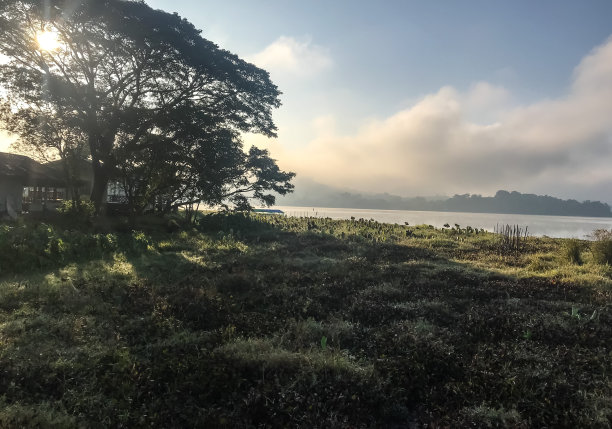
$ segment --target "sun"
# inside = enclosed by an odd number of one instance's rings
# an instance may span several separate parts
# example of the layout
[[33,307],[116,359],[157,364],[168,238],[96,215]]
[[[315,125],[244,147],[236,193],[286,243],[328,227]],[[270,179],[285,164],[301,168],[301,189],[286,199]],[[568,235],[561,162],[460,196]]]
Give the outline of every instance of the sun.
[[36,40],[38,44],[40,50],[49,52],[57,50],[60,46],[60,43],[58,39],[58,33],[54,31],[50,30],[44,30],[36,33]]

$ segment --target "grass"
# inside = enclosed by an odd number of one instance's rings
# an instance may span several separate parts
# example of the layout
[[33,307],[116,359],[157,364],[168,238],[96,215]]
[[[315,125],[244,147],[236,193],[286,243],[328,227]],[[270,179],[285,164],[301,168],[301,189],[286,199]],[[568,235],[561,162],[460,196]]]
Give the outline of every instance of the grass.
[[566,240],[562,248],[562,255],[569,263],[579,265],[583,264],[582,254],[581,256],[583,246],[581,241],[577,239]]
[[367,220],[339,221],[271,216],[207,215],[195,226],[169,232],[149,221],[122,232],[94,227],[74,231],[55,225],[8,224],[0,227],[0,246],[13,252],[0,255],[0,427],[444,427],[609,427],[612,423],[612,269],[594,254],[592,243],[527,237],[520,252],[499,252],[499,236],[466,228],[438,229],[427,226],[386,225]]

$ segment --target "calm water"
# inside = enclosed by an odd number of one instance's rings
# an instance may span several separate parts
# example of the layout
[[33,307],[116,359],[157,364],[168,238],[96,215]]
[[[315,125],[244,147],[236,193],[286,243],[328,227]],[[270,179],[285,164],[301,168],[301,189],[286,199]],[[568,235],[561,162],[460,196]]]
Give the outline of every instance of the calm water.
[[585,239],[594,229],[612,229],[612,218],[571,217],[567,216],[549,216],[505,214],[448,212],[420,211],[388,210],[357,209],[277,206],[276,208],[281,210],[290,216],[306,216],[327,217],[335,219],[350,219],[351,217],[369,219],[373,219],[379,222],[403,224],[407,222],[411,225],[428,224],[440,228],[446,223],[452,226],[456,223],[463,227],[470,226],[491,231],[495,228],[496,224],[505,224],[527,226],[530,235],[537,236],[545,236],[564,238],[578,238]]

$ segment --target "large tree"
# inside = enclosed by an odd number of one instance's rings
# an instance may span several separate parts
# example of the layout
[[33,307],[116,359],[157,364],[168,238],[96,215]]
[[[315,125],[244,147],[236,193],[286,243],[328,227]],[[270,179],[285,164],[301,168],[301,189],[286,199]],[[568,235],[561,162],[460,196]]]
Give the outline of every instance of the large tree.
[[[14,124],[13,129],[40,145],[57,146],[57,140],[36,139],[30,132],[36,124],[47,123],[45,130],[59,129],[64,139],[62,147],[87,148],[91,159],[94,179],[91,199],[99,210],[109,179],[118,173],[145,172],[149,164],[166,166],[165,170],[149,171],[151,177],[178,180],[176,176],[168,176],[168,172],[182,173],[175,155],[181,153],[184,161],[190,155],[194,166],[193,154],[206,149],[221,151],[217,154],[207,153],[209,159],[223,158],[223,151],[242,145],[239,136],[240,132],[254,132],[273,137],[277,131],[271,116],[272,109],[280,106],[278,89],[270,80],[268,73],[201,37],[199,30],[178,15],[152,9],[141,1],[105,0],[0,0],[0,52],[9,60],[0,61],[0,77],[6,98],[11,106],[4,118]],[[257,183],[245,162],[254,152],[242,158],[231,149],[235,163],[242,163],[243,177],[217,175],[213,183],[224,188],[228,197],[233,191],[226,188],[233,183],[237,192],[241,187],[261,197],[264,189],[289,192],[292,173],[269,175],[256,186],[245,186],[245,177],[250,175],[249,183]],[[200,163],[188,179],[201,187],[192,197],[222,194],[204,189],[202,177],[215,174],[210,163]],[[271,161],[266,153],[259,153],[259,159]],[[190,199],[185,195],[175,201]],[[44,114],[38,114],[44,104]],[[148,188],[160,188],[153,183]],[[173,186],[175,192],[182,186]]]
[[181,130],[168,136],[160,135],[150,136],[148,145],[135,156],[125,156],[118,169],[116,175],[125,193],[131,212],[136,213],[152,207],[161,212],[171,211],[180,206],[189,206],[204,201],[210,204],[224,206],[231,204],[238,209],[250,209],[249,199],[252,198],[269,205],[274,203],[274,197],[270,190],[282,195],[292,190],[293,186],[290,182],[294,174],[281,171],[266,151],[251,147],[248,153],[244,152],[240,139],[230,130],[212,130],[200,129],[195,136],[188,132],[189,126],[178,120],[175,126]]

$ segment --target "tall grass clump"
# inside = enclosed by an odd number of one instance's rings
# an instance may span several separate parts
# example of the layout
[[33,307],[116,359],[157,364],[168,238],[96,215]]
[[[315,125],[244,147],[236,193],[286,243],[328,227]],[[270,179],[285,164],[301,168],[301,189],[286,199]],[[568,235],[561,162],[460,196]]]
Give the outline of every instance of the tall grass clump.
[[528,227],[523,228],[518,225],[501,225],[497,224],[494,231],[499,236],[499,245],[498,249],[501,254],[518,253],[525,249],[528,236]]
[[564,260],[572,264],[581,265],[583,262],[581,254],[583,246],[582,242],[577,239],[570,239],[566,240],[561,248],[561,253]]
[[594,240],[591,246],[591,251],[593,255],[593,258],[596,263],[604,265],[607,264],[612,265],[612,230],[598,229],[593,232],[591,236]]

